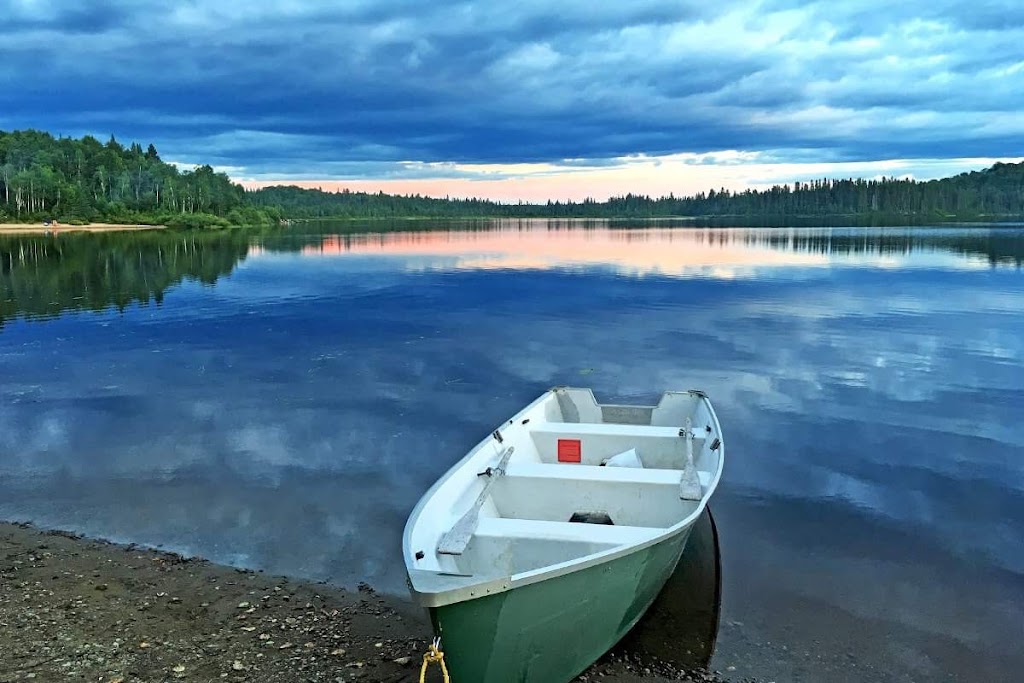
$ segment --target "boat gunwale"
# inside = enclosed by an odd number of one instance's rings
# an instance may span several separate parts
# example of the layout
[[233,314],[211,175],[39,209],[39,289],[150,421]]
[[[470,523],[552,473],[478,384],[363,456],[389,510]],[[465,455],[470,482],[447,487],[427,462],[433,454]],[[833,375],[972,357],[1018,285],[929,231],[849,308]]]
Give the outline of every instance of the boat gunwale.
[[[403,532],[403,552],[410,591],[417,603],[424,607],[438,607],[483,597],[565,575],[636,553],[661,543],[686,531],[704,511],[717,487],[724,469],[725,445],[719,420],[711,401],[703,390],[664,391],[658,405],[669,395],[688,393],[703,401],[707,408],[717,436],[720,440],[718,465],[694,511],[656,536],[637,543],[618,546],[580,557],[525,572],[483,580],[479,582],[436,591],[421,591],[416,588],[413,572],[438,576],[452,576],[444,571],[417,569],[410,554],[412,530],[418,521],[423,508],[436,492],[443,485],[493,438],[490,434],[468,451],[466,455],[448,469],[422,496],[410,514]],[[514,423],[557,389],[564,389],[570,387],[552,387],[497,428]],[[656,408],[657,406],[639,406],[597,403],[595,397],[595,403],[600,406],[639,408]],[[592,388],[578,388],[590,392],[593,397]]]

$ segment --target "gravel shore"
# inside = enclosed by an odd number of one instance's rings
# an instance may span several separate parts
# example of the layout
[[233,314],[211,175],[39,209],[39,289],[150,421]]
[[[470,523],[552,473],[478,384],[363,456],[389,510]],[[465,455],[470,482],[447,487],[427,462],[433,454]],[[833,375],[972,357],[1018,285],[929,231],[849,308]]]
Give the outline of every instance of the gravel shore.
[[[380,595],[364,584],[355,591],[241,570],[149,549],[86,539],[64,532],[38,530],[28,525],[2,523],[0,535],[0,683],[25,680],[124,683],[136,681],[256,681],[264,682],[341,681],[395,682],[417,681],[421,657],[431,634],[425,615],[408,601]],[[656,662],[639,661],[627,652],[612,652],[578,679],[616,683],[720,680],[709,674],[688,674]]]

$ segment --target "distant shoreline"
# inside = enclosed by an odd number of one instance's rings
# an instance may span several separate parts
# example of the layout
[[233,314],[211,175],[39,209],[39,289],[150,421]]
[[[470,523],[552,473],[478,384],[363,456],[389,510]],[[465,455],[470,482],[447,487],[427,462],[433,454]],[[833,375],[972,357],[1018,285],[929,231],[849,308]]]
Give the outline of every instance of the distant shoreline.
[[53,234],[76,231],[89,232],[133,231],[144,230],[164,229],[166,226],[158,225],[130,224],[96,223],[91,223],[83,225],[60,224],[56,225],[45,225],[41,223],[0,223],[0,233],[36,233]]
[[[373,226],[368,232],[392,232],[388,229],[377,229],[380,225],[388,223],[413,226],[422,223],[450,222],[454,224],[470,224],[482,221],[508,222],[541,221],[568,224],[605,223],[613,225],[629,222],[652,225],[677,223],[669,227],[718,228],[788,228],[811,227],[836,228],[932,227],[1007,227],[1018,228],[1024,225],[1024,217],[992,219],[952,219],[932,221],[892,220],[880,220],[875,216],[837,214],[825,216],[796,216],[788,217],[760,216],[667,216],[645,217],[525,216],[521,217],[501,216],[452,217],[402,216],[292,218],[279,226],[285,228],[299,224],[334,223]],[[98,222],[81,225],[66,224],[46,225],[40,222],[0,223],[0,235],[34,234],[53,235],[75,232],[90,233],[143,231],[168,229],[167,225]],[[229,228],[267,227],[263,226],[236,225],[232,226],[206,226],[192,229]]]

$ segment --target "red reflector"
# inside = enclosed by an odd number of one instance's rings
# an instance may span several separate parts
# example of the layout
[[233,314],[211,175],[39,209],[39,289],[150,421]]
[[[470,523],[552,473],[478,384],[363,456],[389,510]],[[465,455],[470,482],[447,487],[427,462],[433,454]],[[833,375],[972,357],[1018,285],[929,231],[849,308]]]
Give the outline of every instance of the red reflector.
[[557,443],[557,458],[559,462],[581,463],[581,441],[572,439],[559,439]]

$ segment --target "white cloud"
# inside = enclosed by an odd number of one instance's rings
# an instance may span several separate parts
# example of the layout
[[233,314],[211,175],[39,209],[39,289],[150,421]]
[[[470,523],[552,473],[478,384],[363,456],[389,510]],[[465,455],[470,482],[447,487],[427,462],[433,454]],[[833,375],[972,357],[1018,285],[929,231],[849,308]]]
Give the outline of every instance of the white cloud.
[[[485,165],[607,159],[717,153],[772,154],[783,162],[815,158],[850,161],[896,158],[998,157],[1024,143],[1024,126],[1018,113],[1024,105],[1024,13],[1016,2],[969,3],[949,0],[851,3],[760,1],[714,3],[643,1],[602,5],[591,2],[490,4],[475,2],[349,2],[333,6],[263,0],[248,3],[244,14],[212,1],[166,5],[108,0],[80,7],[23,1],[0,3],[10,20],[1,51],[11,81],[0,96],[6,127],[44,127],[66,134],[102,130],[155,143],[176,159],[210,155],[217,166],[241,168],[245,177],[345,175],[337,167],[406,161]],[[67,33],[94,32],[96,40],[77,40]]]

